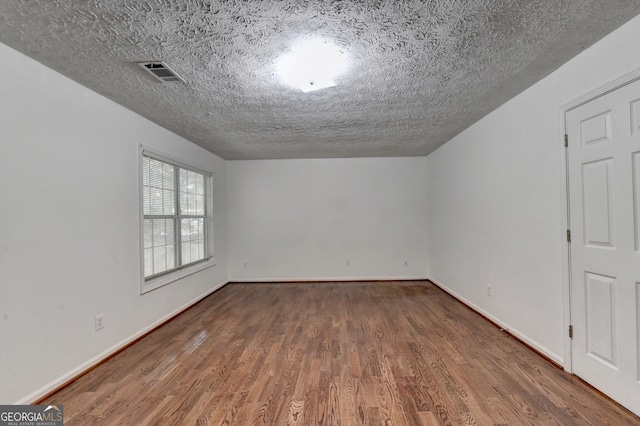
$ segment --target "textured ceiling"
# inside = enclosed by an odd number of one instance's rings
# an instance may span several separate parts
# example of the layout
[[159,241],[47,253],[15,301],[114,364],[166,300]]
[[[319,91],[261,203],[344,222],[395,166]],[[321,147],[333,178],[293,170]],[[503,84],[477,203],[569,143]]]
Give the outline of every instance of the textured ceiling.
[[[0,41],[226,159],[392,156],[425,155],[640,12],[640,0],[535,0],[307,1],[119,0],[13,0],[0,2]],[[280,83],[275,69],[278,58],[304,36],[329,39],[349,53],[349,70],[330,88],[305,94]],[[134,63],[147,60],[163,60],[185,79],[186,83],[161,84]]]

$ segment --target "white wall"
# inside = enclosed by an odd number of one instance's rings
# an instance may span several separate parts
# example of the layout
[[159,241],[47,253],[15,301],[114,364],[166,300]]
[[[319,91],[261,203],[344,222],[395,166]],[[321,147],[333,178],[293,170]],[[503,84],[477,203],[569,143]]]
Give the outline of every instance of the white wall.
[[[544,79],[481,120],[433,153],[428,158],[428,220],[431,275],[434,280],[486,313],[558,362],[565,362],[566,331],[564,326],[563,275],[563,249],[566,225],[562,219],[564,199],[562,194],[561,139],[562,129],[561,106],[640,67],[640,52],[636,46],[640,36],[640,16],[631,21]],[[487,295],[487,285],[493,286],[493,297]]]
[[[321,280],[367,278],[374,279],[426,277],[426,158],[359,158],[345,159],[227,161],[229,221],[229,272],[232,280]],[[409,266],[403,266],[406,258]]]
[[[226,182],[224,161],[9,48],[0,44],[2,75],[0,79],[0,403],[31,402],[110,351],[195,299],[226,282]],[[215,232],[216,266],[144,295],[140,295],[139,214],[138,187],[138,146],[140,142],[215,173]],[[94,315],[104,313],[104,330],[94,332]]]

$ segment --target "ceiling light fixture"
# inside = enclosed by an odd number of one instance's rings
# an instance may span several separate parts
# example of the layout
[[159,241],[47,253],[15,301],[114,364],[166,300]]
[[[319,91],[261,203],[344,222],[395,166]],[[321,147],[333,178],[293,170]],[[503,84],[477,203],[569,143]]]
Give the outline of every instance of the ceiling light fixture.
[[298,89],[305,93],[336,86],[335,79],[346,71],[348,64],[348,55],[345,50],[329,40],[315,38],[311,39],[303,39],[294,44],[293,48],[279,59],[277,63],[277,72],[279,77],[285,84]]

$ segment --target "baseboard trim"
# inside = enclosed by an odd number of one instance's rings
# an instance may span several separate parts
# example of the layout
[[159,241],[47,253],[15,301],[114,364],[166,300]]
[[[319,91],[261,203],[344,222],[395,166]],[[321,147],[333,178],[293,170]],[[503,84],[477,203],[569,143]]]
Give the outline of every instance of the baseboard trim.
[[490,323],[539,355],[555,366],[560,369],[564,369],[564,363],[563,359],[524,334],[506,324],[460,295],[446,286],[430,277],[428,280],[469,309],[476,313]]
[[291,282],[345,282],[368,281],[380,282],[385,281],[421,281],[429,280],[429,278],[425,276],[404,276],[400,277],[309,277],[287,278],[266,278],[262,277],[248,278],[233,278],[229,280],[229,282],[244,283],[255,283],[284,282],[290,283]]
[[15,403],[16,405],[29,404],[39,404],[55,393],[79,379],[137,342],[191,308],[213,293],[226,285],[230,281],[225,281],[193,299],[135,334],[115,345],[71,371],[62,376]]

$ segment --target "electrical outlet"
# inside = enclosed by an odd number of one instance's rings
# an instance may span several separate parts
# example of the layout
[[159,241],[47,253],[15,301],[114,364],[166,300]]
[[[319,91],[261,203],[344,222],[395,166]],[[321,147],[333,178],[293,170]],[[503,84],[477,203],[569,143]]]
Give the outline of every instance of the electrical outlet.
[[348,268],[350,265],[350,260],[346,260],[345,264]]
[[243,268],[246,269],[248,268],[248,263],[246,260],[243,264]]
[[409,264],[408,263],[408,259],[404,259],[404,265],[406,268]]
[[489,284],[487,287],[487,295],[490,297],[492,297],[492,288]]
[[100,314],[95,316],[95,331],[98,331],[104,328],[104,314]]

